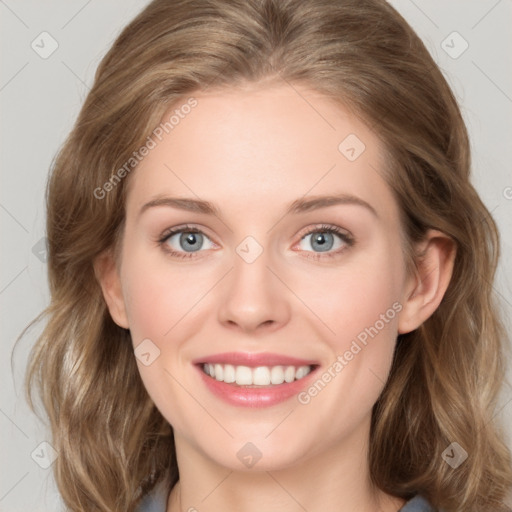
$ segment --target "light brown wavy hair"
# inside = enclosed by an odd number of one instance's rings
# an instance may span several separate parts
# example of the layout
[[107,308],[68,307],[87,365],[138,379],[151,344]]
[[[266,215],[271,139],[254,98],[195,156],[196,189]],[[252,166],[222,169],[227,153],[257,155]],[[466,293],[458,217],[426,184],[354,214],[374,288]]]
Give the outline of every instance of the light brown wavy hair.
[[[53,443],[59,455],[54,465],[56,482],[69,511],[134,511],[141,498],[160,482],[173,486],[179,478],[172,429],[150,399],[139,376],[129,331],[116,326],[109,314],[92,264],[102,252],[117,247],[123,231],[128,175],[100,200],[94,194],[146,141],[169,107],[206,88],[230,88],[242,83],[274,80],[305,85],[350,109],[378,135],[387,150],[387,168],[383,171],[401,209],[405,251],[410,271],[414,272],[414,246],[431,227],[451,236],[457,248],[453,277],[440,307],[418,330],[399,336],[389,380],[373,410],[369,459],[372,481],[386,493],[407,499],[418,493],[448,512],[499,510],[512,483],[511,457],[495,419],[498,394],[503,382],[506,339],[493,294],[493,282],[499,251],[498,233],[494,221],[470,182],[470,150],[466,128],[454,95],[422,42],[403,18],[384,0],[157,0],[149,4],[121,33],[96,70],[95,80],[72,131],[54,161],[47,192],[48,269],[51,303],[38,319],[46,325],[32,352],[27,375],[28,398],[34,411],[36,389],[49,419]],[[455,470],[443,461],[440,455],[455,440],[470,454],[467,460]]]

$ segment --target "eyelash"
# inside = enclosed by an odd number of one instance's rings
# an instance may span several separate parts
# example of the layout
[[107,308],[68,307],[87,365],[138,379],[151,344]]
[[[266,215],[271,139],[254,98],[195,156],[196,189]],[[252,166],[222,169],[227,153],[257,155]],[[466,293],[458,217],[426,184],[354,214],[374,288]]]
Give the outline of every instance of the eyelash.
[[331,258],[337,257],[355,244],[355,238],[347,232],[334,225],[327,225],[320,225],[308,230],[308,231],[300,236],[300,240],[313,233],[330,233],[336,235],[344,242],[345,246],[333,252],[320,252],[306,251],[306,258],[312,259],[317,261],[326,257]]
[[[337,235],[346,245],[344,247],[333,252],[320,252],[304,251],[308,254],[306,257],[314,260],[318,260],[327,257],[331,258],[337,256],[355,244],[355,239],[349,234],[336,226],[330,225],[319,225],[309,230],[300,237],[301,242],[307,236],[314,233],[329,233]],[[166,243],[173,235],[184,232],[189,233],[198,233],[207,236],[204,232],[197,228],[186,225],[176,228],[172,228],[164,232],[158,240],[159,245],[161,245],[164,251],[172,256],[185,259],[195,257],[195,252],[183,252],[171,250]]]

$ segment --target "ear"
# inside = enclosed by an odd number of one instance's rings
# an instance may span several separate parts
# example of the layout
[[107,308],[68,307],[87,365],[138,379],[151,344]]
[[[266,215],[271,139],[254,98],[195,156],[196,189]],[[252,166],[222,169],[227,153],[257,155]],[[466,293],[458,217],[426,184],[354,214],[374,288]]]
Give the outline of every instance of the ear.
[[398,328],[399,334],[407,333],[416,329],[432,315],[438,307],[448,287],[452,275],[456,252],[456,246],[452,239],[440,231],[434,230],[429,230],[424,238],[417,247],[417,271],[407,279],[404,293],[403,308],[399,315]]
[[99,255],[94,262],[94,269],[96,277],[102,289],[103,295],[113,321],[119,326],[128,330],[129,326],[124,299],[122,292],[121,281],[115,259],[111,249]]

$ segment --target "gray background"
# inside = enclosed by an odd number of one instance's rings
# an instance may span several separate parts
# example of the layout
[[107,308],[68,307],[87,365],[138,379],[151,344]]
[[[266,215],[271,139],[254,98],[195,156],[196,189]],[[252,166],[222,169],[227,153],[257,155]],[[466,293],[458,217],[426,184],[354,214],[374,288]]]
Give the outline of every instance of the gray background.
[[[2,55],[0,80],[1,126],[0,229],[2,238],[0,276],[0,377],[1,381],[0,422],[1,436],[0,511],[60,511],[59,499],[49,467],[54,457],[45,428],[29,410],[24,399],[23,380],[27,354],[41,328],[32,329],[22,340],[11,358],[15,341],[22,330],[49,302],[42,239],[44,235],[44,192],[48,170],[53,157],[69,131],[92,81],[98,63],[120,30],[147,2],[140,0],[67,0],[27,1],[0,0]],[[512,174],[510,164],[512,160],[512,79],[510,49],[512,45],[512,0],[393,0],[392,4],[403,14],[424,41],[455,91],[470,131],[473,151],[474,183],[501,229],[503,256],[495,289],[503,305],[509,328],[512,308]],[[501,398],[499,415],[508,431],[512,431],[512,387],[507,384]],[[51,55],[52,45],[59,45]]]

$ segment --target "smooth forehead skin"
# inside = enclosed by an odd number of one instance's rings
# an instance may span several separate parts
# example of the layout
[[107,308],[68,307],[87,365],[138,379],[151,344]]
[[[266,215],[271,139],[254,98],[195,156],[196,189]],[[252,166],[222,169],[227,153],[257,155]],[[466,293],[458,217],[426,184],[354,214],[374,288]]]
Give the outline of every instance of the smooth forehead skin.
[[[251,235],[268,236],[268,232],[283,215],[286,206],[298,198],[337,193],[352,194],[368,202],[378,213],[382,227],[398,218],[397,206],[390,189],[382,177],[380,158],[380,141],[361,121],[318,93],[295,85],[252,86],[242,89],[229,89],[194,94],[198,104],[144,159],[134,173],[127,202],[127,214],[130,221],[136,221],[139,210],[148,199],[168,192],[172,195],[210,199],[221,207],[221,219],[231,231],[242,227],[251,231]],[[347,137],[353,142],[355,136],[365,145],[364,152],[352,162],[345,155],[351,156],[350,146],[355,146],[356,156],[363,146],[346,143],[339,147]],[[247,220],[240,213],[250,216],[250,225],[236,225]]]

